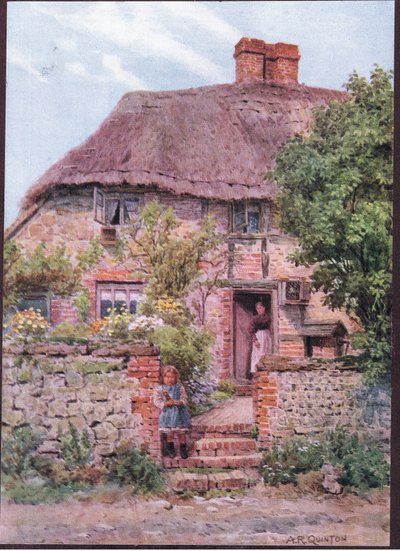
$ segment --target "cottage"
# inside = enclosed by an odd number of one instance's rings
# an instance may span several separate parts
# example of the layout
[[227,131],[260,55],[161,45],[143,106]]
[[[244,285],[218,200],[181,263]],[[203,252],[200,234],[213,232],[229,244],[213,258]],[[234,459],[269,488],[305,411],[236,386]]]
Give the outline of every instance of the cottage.
[[[125,94],[96,132],[47,170],[26,194],[19,217],[7,231],[6,237],[15,239],[30,251],[43,241],[49,249],[64,242],[72,258],[97,235],[110,253],[121,230],[137,212],[140,205],[156,198],[164,205],[173,207],[184,231],[195,227],[206,213],[214,215],[220,231],[226,235],[226,245],[231,253],[240,252],[240,262],[228,266],[223,285],[206,303],[206,321],[216,335],[214,370],[219,377],[242,381],[248,376],[250,349],[248,329],[256,301],[263,299],[272,321],[272,354],[296,358],[313,356],[332,357],[346,352],[351,323],[344,313],[332,312],[322,304],[321,295],[310,293],[310,268],[293,266],[286,258],[295,245],[293,238],[282,233],[277,225],[275,199],[277,187],[264,177],[279,149],[294,133],[308,133],[315,107],[347,99],[344,92],[302,85],[297,82],[299,55],[298,46],[282,43],[270,44],[258,39],[242,38],[235,47],[236,79],[235,83],[164,92],[135,91]],[[126,303],[131,312],[135,312],[146,282],[132,275],[132,266],[114,263],[111,254],[106,254],[100,265],[82,277],[90,293],[92,319],[103,317],[108,307]],[[41,294],[25,298],[30,304],[39,305],[53,324],[77,320],[77,312],[71,300]]]

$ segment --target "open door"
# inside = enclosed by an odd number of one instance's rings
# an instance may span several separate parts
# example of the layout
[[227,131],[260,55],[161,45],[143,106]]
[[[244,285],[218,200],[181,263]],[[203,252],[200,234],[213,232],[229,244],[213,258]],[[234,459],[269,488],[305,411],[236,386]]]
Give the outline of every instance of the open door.
[[257,301],[262,300],[266,306],[266,312],[271,315],[271,295],[251,292],[236,292],[234,296],[233,321],[234,337],[234,356],[233,375],[235,380],[242,383],[249,380],[249,376],[251,356],[251,341],[249,333],[250,325],[253,316],[256,314],[255,305]]

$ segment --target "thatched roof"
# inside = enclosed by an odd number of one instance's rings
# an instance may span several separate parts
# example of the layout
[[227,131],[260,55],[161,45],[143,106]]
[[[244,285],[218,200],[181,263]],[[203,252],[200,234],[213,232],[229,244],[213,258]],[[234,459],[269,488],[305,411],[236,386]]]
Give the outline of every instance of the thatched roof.
[[246,81],[241,83],[218,85],[185,90],[156,92],[132,92],[125,95],[95,133],[81,145],[73,149],[44,173],[27,193],[22,207],[27,208],[57,185],[79,185],[97,183],[105,186],[125,184],[150,186],[180,194],[227,200],[249,198],[272,197],[276,191],[274,185],[264,180],[265,172],[272,167],[274,156],[280,146],[294,133],[307,131],[314,107],[327,104],[333,100],[343,100],[347,96],[342,92],[293,84],[287,85],[253,81]]

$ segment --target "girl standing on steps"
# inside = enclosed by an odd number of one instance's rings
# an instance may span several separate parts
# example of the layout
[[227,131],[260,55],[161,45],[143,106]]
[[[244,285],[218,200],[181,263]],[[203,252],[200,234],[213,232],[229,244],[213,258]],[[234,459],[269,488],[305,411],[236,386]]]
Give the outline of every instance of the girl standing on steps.
[[176,455],[174,440],[174,434],[177,433],[180,445],[180,454],[183,459],[188,458],[188,450],[186,436],[191,426],[190,417],[187,408],[187,395],[184,386],[179,383],[179,374],[177,370],[174,366],[168,365],[162,369],[160,379],[160,384],[156,386],[153,397],[153,401],[157,408],[161,410],[159,418],[159,430],[161,434],[162,450],[163,455],[167,455],[173,459]]

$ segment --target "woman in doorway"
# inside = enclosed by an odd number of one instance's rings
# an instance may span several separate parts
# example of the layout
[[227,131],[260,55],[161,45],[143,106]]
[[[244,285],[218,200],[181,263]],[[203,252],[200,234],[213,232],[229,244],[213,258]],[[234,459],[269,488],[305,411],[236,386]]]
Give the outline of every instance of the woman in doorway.
[[257,314],[253,318],[250,325],[250,336],[252,344],[252,348],[250,370],[250,376],[251,378],[256,371],[256,367],[259,361],[262,356],[271,352],[272,344],[270,328],[271,322],[271,318],[266,312],[266,306],[261,300],[256,302],[255,306]]

